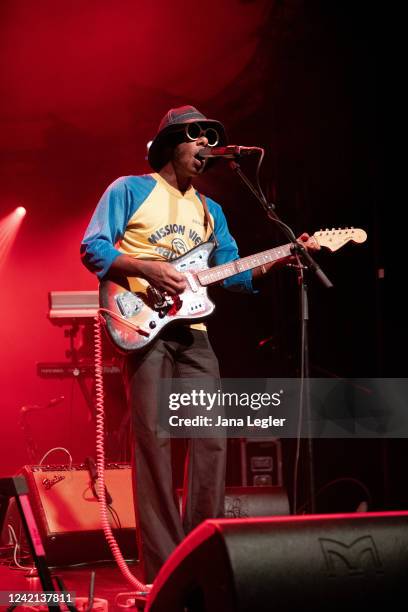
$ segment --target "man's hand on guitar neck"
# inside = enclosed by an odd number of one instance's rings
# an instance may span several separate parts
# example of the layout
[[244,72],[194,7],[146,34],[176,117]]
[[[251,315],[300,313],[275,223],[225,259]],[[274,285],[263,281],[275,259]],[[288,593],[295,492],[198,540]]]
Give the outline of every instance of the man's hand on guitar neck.
[[[265,264],[254,269],[253,272],[253,279],[256,280],[269,273],[272,269],[276,269],[285,265],[291,262],[296,262],[296,257],[293,255],[274,262]],[[307,250],[312,252],[320,250],[320,246],[313,236],[311,236],[307,233],[303,232],[297,239],[299,243],[306,247]]]
[[145,279],[158,290],[167,292],[170,295],[175,295],[183,292],[186,287],[186,280],[184,275],[180,273],[168,262],[138,259],[127,255],[120,255],[114,261],[111,266],[111,272],[118,272],[127,276],[133,276]]
[[320,246],[314,237],[309,235],[308,233],[304,232],[297,239],[298,242],[303,244],[307,249],[311,251],[315,251],[320,250]]

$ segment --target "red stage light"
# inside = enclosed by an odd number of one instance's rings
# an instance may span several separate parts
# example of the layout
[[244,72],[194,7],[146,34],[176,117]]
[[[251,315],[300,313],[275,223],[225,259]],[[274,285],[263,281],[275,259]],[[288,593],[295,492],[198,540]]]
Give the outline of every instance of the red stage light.
[[27,211],[26,210],[23,206],[20,206],[15,209],[15,214],[21,218],[25,216]]
[[23,219],[26,213],[26,208],[19,206],[6,216],[0,219],[0,266],[4,263],[11,248],[15,240]]

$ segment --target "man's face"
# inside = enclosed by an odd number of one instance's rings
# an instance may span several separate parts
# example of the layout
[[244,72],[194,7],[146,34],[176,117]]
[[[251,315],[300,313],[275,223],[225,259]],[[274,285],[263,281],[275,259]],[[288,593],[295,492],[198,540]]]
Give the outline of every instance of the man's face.
[[206,164],[206,160],[200,160],[197,156],[200,150],[208,145],[208,140],[205,135],[201,135],[197,140],[178,143],[173,151],[172,162],[177,175],[191,178],[202,173]]

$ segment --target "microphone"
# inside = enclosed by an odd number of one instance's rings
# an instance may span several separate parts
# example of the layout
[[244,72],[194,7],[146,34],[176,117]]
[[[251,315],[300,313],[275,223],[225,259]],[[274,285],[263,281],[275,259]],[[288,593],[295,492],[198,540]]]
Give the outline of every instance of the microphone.
[[244,155],[248,155],[260,150],[260,147],[250,147],[235,145],[229,145],[224,147],[204,147],[198,152],[197,157],[204,159],[210,157],[235,158]]

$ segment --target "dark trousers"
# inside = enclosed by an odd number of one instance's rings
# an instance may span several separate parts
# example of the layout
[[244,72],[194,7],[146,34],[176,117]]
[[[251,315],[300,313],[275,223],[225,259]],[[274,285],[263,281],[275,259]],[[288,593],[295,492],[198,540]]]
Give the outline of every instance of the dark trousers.
[[153,581],[159,569],[174,549],[190,531],[207,518],[219,518],[223,516],[224,505],[226,452],[226,439],[200,438],[189,439],[184,474],[184,505],[182,518],[177,505],[173,484],[171,460],[171,439],[157,436],[159,384],[160,378],[197,378],[204,377],[219,380],[218,362],[210,344],[206,332],[192,329],[186,326],[178,326],[165,331],[146,353],[129,356],[126,361],[126,376],[128,396],[132,418],[132,455],[133,483],[139,555],[144,580],[148,583]]

